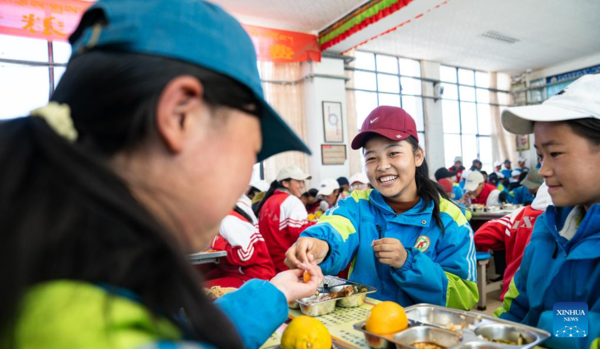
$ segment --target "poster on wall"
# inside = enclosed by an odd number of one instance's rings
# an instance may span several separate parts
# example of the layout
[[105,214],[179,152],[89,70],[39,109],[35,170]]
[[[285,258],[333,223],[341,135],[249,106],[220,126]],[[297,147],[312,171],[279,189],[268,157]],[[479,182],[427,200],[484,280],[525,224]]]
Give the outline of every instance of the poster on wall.
[[329,102],[325,101],[322,103],[323,107],[323,114],[324,136],[324,140],[326,143],[330,142],[339,143],[344,143],[343,132],[342,109],[342,102]]
[[528,150],[530,149],[529,136],[530,135],[517,135],[516,139],[517,141],[517,151],[521,151]]
[[322,165],[343,165],[347,159],[346,154],[346,145],[331,145],[321,144]]

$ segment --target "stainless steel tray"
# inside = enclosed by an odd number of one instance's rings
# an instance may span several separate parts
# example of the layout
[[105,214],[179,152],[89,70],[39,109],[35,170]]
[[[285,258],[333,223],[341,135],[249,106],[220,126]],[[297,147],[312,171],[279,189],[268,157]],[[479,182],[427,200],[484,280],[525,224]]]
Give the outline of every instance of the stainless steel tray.
[[[317,295],[310,297],[301,299],[296,301],[300,307],[301,312],[306,315],[315,316],[325,315],[334,311],[337,303],[342,302],[342,307],[360,306],[365,301],[366,295],[378,291],[374,287],[354,282],[334,276],[325,276],[323,284],[319,286]],[[331,299],[327,296],[334,292],[339,292],[344,286],[350,286],[354,287],[355,291],[351,296]],[[351,304],[356,301],[355,305]]]
[[[367,342],[371,348],[382,349],[397,349],[414,348],[412,344],[420,342],[434,343],[446,348],[458,349],[481,348],[503,349],[532,348],[541,343],[550,337],[550,333],[536,328],[496,318],[483,314],[427,304],[418,304],[405,308],[409,323],[409,328],[403,331],[387,335],[378,335],[365,330],[365,321],[353,325],[355,329],[364,333]],[[524,344],[520,345],[512,345],[492,342],[492,340],[508,340],[516,343],[520,337]]]

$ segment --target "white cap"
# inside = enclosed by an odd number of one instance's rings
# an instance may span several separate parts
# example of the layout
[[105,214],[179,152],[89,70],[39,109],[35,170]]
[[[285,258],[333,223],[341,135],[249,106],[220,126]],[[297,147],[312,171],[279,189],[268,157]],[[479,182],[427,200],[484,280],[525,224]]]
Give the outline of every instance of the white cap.
[[501,161],[498,161],[494,162],[494,167],[502,166],[503,162]]
[[548,99],[540,105],[508,108],[502,112],[502,125],[508,131],[515,134],[529,134],[533,133],[533,122],[552,122],[563,121],[586,118],[593,118],[600,119],[600,74],[598,75],[586,75],[578,79],[556,95]]
[[460,156],[456,156],[454,159],[454,163],[459,162],[463,163],[462,162],[462,157]]
[[544,182],[539,188],[533,201],[531,205],[532,208],[539,211],[545,211],[548,206],[553,204],[551,196],[550,196],[548,191],[548,187]]
[[298,166],[294,165],[290,165],[282,168],[278,173],[276,179],[278,181],[282,181],[282,180],[291,178],[292,179],[301,181],[313,178],[308,174],[304,173]]
[[519,157],[517,160],[517,162],[526,162],[526,158],[524,157]]
[[482,174],[478,171],[473,171],[469,173],[465,183],[464,190],[468,192],[471,192],[475,190],[479,185],[480,184],[484,182],[484,178]]
[[355,174],[350,178],[349,182],[351,186],[354,182],[358,182],[364,184],[368,184],[370,183],[366,174],[365,174],[361,172]]
[[251,182],[250,185],[251,186],[257,189],[262,192],[265,192],[269,190],[270,186],[266,181],[262,180],[255,180]]
[[511,177],[520,176],[521,172],[522,171],[517,170],[513,170],[511,173]]
[[326,179],[321,182],[317,196],[321,195],[325,195],[326,196],[332,194],[334,190],[335,190],[340,188],[339,183],[334,179]]

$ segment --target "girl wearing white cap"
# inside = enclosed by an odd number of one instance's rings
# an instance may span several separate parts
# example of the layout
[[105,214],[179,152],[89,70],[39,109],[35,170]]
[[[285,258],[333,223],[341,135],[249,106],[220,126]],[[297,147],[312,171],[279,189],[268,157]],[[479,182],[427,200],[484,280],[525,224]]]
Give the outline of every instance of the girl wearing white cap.
[[284,264],[285,253],[290,246],[295,243],[302,231],[311,224],[308,220],[308,214],[304,205],[300,199],[306,180],[311,179],[311,175],[304,173],[297,165],[290,165],[281,169],[262,200],[257,207],[255,212],[259,220],[259,231],[264,238],[277,272],[290,269]]
[[73,55],[49,105],[26,117],[0,122],[0,272],[3,281],[0,299],[0,348],[114,348],[119,349],[168,347],[205,348],[258,348],[288,317],[287,302],[314,294],[323,277],[317,265],[299,264],[312,275],[308,283],[299,282],[300,270],[282,272],[270,281],[253,280],[214,303],[203,293],[201,276],[191,265],[186,255],[205,249],[218,231],[219,224],[247,188],[255,162],[285,150],[309,151],[264,99],[253,44],[242,26],[219,7],[200,0],[101,0],[93,3],[70,38]]
[[[509,132],[517,134],[534,134],[536,152],[543,161],[538,173],[544,179],[553,203],[536,221],[530,242],[524,253],[520,269],[516,273],[505,296],[503,306],[493,314],[501,318],[519,322],[544,329],[552,333],[551,339],[543,343],[544,347],[586,349],[599,347],[600,327],[600,241],[600,187],[596,178],[600,170],[600,75],[588,75],[577,80],[560,93],[537,106],[509,108],[502,113],[502,124]],[[572,331],[565,327],[554,328],[554,321],[557,317],[554,306],[560,302],[580,302],[586,304],[585,319],[579,318],[579,323],[569,323],[569,328],[584,321],[589,324],[586,332]]]
[[362,125],[361,132],[353,139],[352,148],[363,150],[367,175],[375,190],[354,191],[351,196],[341,201],[320,218],[318,224],[305,230],[296,244],[289,249],[286,255],[291,266],[302,260],[316,260],[327,274],[336,275],[350,263],[349,279],[376,287],[375,299],[392,300],[404,306],[420,303],[428,303],[470,310],[478,300],[473,233],[467,220],[458,207],[448,200],[446,195],[429,177],[423,150],[418,144],[418,136],[414,119],[401,108],[381,106],[371,112]]

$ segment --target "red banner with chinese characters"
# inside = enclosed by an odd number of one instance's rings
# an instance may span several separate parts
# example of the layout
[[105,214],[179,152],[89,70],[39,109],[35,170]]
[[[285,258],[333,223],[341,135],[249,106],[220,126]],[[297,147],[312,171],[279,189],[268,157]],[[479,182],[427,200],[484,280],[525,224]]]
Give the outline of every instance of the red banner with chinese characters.
[[310,60],[320,62],[321,58],[321,53],[316,36],[303,33],[273,29],[244,25],[244,27],[251,37],[254,44],[257,55],[258,61],[267,61],[276,63],[295,62]]
[[[87,8],[94,3],[90,1],[68,0],[0,0],[0,34],[29,37],[49,40],[67,41],[68,37],[76,28],[81,17]],[[244,27],[252,39],[259,61],[268,61],[277,63],[306,61],[310,59],[318,62],[322,59],[316,35],[244,25]]]
[[30,37],[51,40],[67,41],[68,37],[76,28],[81,17],[87,8],[93,4],[93,2],[72,0],[0,0],[0,34]]

